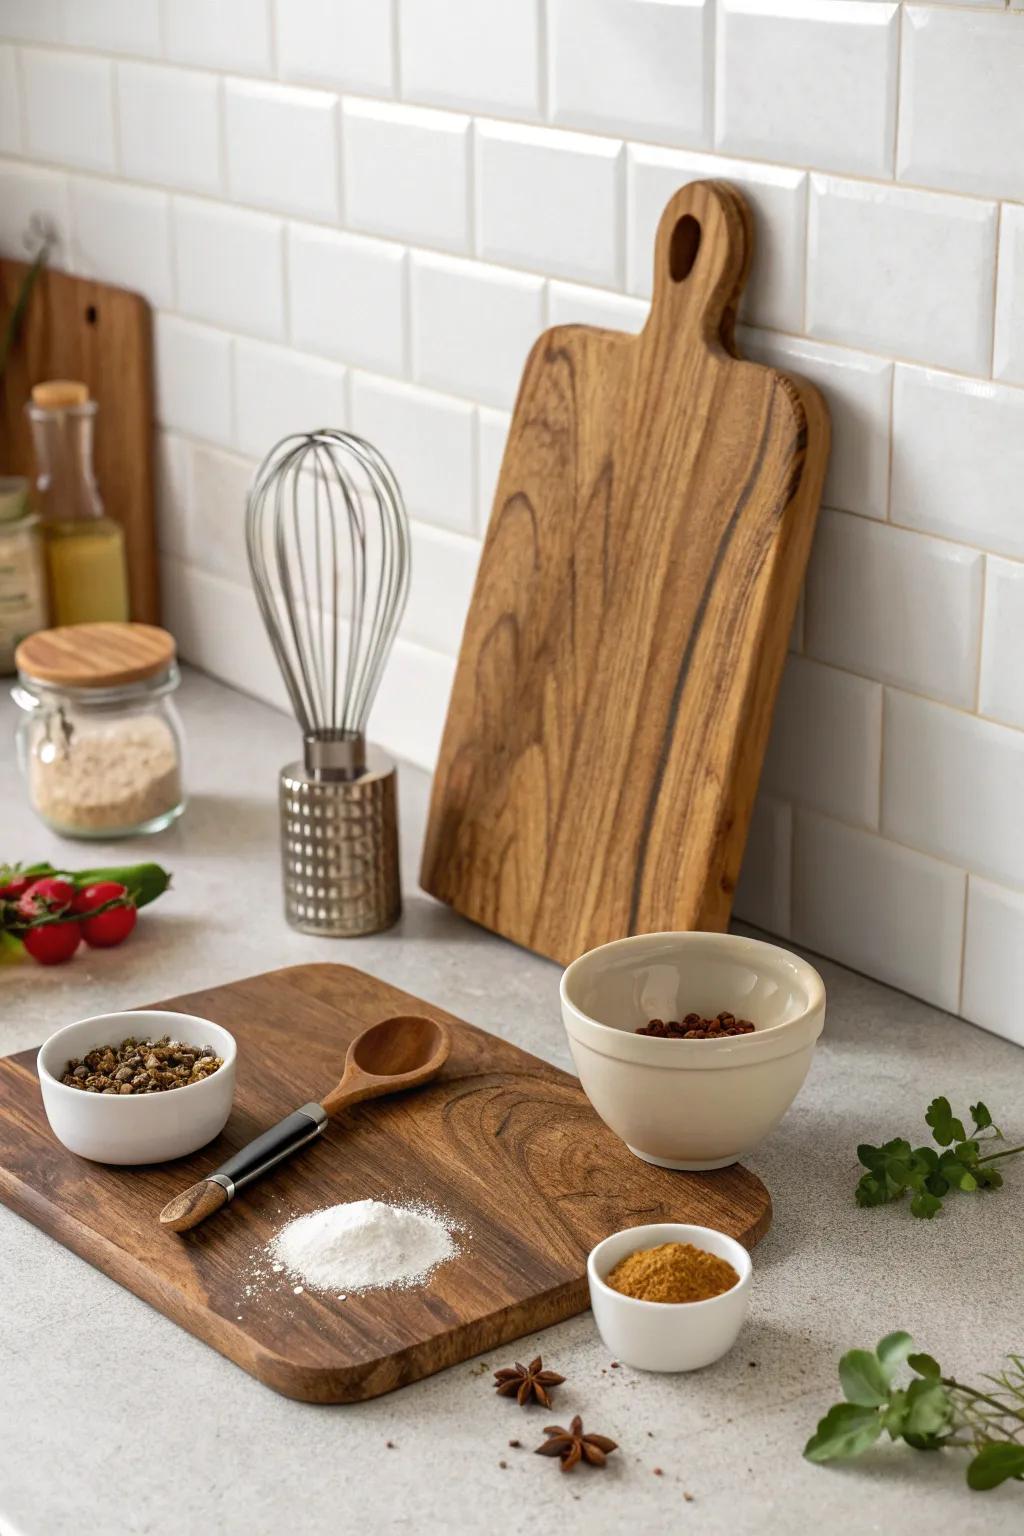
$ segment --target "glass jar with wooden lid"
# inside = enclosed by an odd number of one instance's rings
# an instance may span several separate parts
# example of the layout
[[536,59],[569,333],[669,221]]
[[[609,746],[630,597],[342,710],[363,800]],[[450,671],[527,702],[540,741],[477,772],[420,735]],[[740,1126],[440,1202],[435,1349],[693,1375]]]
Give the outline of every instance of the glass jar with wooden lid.
[[33,809],[50,828],[67,837],[105,840],[159,831],[174,821],[185,809],[183,728],[171,697],[180,681],[173,638],[161,628],[137,623],[92,623],[43,630],[20,643],[15,655],[19,679],[11,694],[24,713],[18,728],[18,756]]

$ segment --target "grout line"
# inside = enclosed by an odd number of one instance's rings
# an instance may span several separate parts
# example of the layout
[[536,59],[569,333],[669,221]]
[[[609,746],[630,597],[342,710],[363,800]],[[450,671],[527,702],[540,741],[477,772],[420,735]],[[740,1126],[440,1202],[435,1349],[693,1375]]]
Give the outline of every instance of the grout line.
[[994,237],[994,255],[992,281],[992,324],[991,343],[989,351],[989,377],[995,380],[995,360],[997,317],[1003,207],[1003,203],[1001,199],[997,204]]
[[896,18],[896,55],[895,82],[896,86],[891,149],[891,181],[896,185],[903,185],[898,173],[901,108],[904,82],[904,50],[903,45],[904,31],[909,25],[906,12],[901,3]]
[[[391,85],[394,101],[404,101],[401,62],[401,34],[399,9],[401,0],[390,0],[389,23],[391,51]],[[363,0],[364,6],[368,0]]]
[[887,411],[887,459],[884,521],[892,526],[900,526],[892,522],[893,499],[893,484],[895,465],[895,389],[897,365],[894,359],[889,381]]
[[970,871],[965,870],[961,938],[957,983],[957,1013],[962,1013],[965,982],[969,899],[972,875]]
[[979,619],[980,629],[974,698],[973,713],[980,718],[985,718],[981,713],[981,695],[985,646],[988,567],[991,556],[986,552],[982,561],[981,583],[979,607]]
[[537,59],[536,63],[539,119],[541,123],[551,125],[552,102],[553,94],[551,86],[551,45],[548,9],[548,0],[533,0],[536,22],[537,50]]

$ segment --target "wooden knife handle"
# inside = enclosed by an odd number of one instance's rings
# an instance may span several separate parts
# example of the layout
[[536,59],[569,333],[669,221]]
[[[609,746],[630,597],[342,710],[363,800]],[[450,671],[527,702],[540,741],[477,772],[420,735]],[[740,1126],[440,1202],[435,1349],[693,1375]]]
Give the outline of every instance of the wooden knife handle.
[[172,1199],[161,1211],[159,1219],[161,1224],[176,1232],[186,1231],[198,1225],[228,1202],[229,1195],[225,1186],[212,1180],[204,1179],[193,1185]]

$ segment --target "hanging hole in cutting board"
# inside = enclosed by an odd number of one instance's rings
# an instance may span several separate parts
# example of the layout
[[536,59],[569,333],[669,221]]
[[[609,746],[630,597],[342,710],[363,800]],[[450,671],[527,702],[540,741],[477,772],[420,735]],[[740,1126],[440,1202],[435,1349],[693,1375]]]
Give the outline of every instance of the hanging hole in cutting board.
[[85,317],[88,324],[93,325],[97,324],[98,320],[98,311],[95,305],[88,305],[85,311]]
[[701,242],[701,224],[692,214],[685,214],[676,224],[672,232],[669,249],[669,268],[672,281],[678,283],[684,281],[689,275],[695,263]]

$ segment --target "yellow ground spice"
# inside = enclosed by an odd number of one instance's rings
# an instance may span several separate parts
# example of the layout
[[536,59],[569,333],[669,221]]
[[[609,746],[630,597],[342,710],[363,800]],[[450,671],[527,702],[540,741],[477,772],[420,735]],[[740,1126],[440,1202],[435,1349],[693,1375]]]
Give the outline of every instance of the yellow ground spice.
[[724,1293],[738,1283],[739,1277],[732,1265],[718,1256],[687,1243],[671,1242],[631,1253],[618,1263],[605,1278],[608,1286],[634,1299],[666,1303],[683,1303],[703,1300]]

